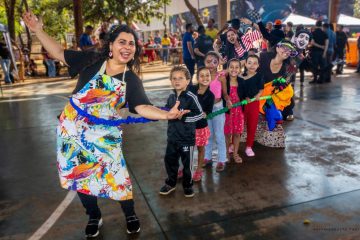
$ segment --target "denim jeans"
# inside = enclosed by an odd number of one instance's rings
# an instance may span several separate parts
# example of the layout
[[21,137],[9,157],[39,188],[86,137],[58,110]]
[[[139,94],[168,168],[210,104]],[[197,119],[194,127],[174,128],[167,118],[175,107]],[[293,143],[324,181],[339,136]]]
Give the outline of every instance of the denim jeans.
[[191,78],[190,85],[192,85],[192,78],[194,74],[195,60],[191,59],[183,58],[184,62],[184,63],[189,71],[191,75]]
[[10,63],[11,63],[10,59],[0,59],[1,66],[3,70],[5,77],[5,83],[11,83],[10,74]]
[[168,61],[169,50],[167,45],[163,45],[162,48],[163,46],[163,51],[162,58],[163,62],[167,63]]
[[[225,114],[221,114],[208,121],[208,125],[211,134],[209,140],[208,145],[206,145],[205,150],[205,159],[211,160],[212,159],[212,155],[213,143],[215,139],[218,150],[218,161],[221,162],[226,162],[227,158],[226,157],[226,147],[224,131],[225,118]],[[220,102],[215,104],[213,108],[213,112],[223,108],[223,105],[221,100]]]
[[48,77],[54,77],[56,76],[56,72],[55,61],[52,59],[45,59],[45,62],[48,67]]

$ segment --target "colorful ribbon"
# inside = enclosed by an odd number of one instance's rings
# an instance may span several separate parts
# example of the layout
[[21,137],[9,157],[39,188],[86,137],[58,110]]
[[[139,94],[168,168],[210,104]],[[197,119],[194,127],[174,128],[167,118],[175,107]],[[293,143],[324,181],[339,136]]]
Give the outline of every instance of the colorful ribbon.
[[[72,98],[70,98],[70,103],[75,110],[76,110],[78,114],[86,118],[91,122],[97,124],[99,124],[111,126],[117,126],[123,124],[128,124],[145,123],[157,121],[159,120],[153,120],[142,117],[133,117],[129,116],[125,119],[118,119],[110,120],[96,117],[96,116],[89,114],[85,111],[80,108],[74,103]],[[160,109],[167,111],[170,109],[161,107]]]
[[[226,112],[230,110],[228,109],[230,108],[226,107],[214,112],[208,114],[206,119],[210,120],[217,116]],[[236,103],[232,105],[232,108],[237,107],[244,105],[245,105],[256,100],[256,98],[254,98],[250,99],[250,102],[249,102],[246,100],[241,101]],[[270,95],[266,96],[264,96],[260,97],[260,100],[265,100],[270,99],[273,97]]]

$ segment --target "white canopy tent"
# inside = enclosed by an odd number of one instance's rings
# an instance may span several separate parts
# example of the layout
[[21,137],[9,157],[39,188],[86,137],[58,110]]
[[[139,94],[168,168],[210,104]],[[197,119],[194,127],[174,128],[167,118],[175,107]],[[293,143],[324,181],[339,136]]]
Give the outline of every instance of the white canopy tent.
[[306,26],[310,26],[315,25],[316,21],[315,19],[310,18],[299,15],[292,13],[284,20],[285,25],[288,22],[292,22],[294,26],[295,25],[299,25],[302,24]]
[[338,17],[338,19],[337,24],[341,25],[350,26],[360,26],[360,19],[358,18],[353,17],[342,14],[341,13]]

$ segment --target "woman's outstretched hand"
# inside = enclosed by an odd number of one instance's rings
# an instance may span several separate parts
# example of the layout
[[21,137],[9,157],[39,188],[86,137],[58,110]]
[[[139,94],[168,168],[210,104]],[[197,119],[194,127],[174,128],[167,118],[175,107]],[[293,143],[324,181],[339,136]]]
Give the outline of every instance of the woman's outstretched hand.
[[31,31],[36,33],[37,31],[42,30],[43,26],[41,19],[39,19],[30,11],[23,13],[22,17],[26,25]]
[[176,101],[176,103],[170,110],[167,114],[167,119],[171,120],[172,119],[180,119],[182,118],[184,114],[186,114],[190,112],[190,110],[178,110],[179,105],[180,103],[180,101]]

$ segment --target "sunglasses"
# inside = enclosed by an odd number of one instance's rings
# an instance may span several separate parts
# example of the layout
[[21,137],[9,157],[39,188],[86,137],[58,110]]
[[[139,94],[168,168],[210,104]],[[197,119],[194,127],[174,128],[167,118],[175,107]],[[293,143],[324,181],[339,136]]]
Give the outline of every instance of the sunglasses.
[[284,45],[280,43],[276,45],[278,46],[276,47],[278,47],[282,48],[285,52],[287,54],[291,57],[295,57],[299,54],[298,53],[295,49],[291,49],[289,47],[291,46]]

